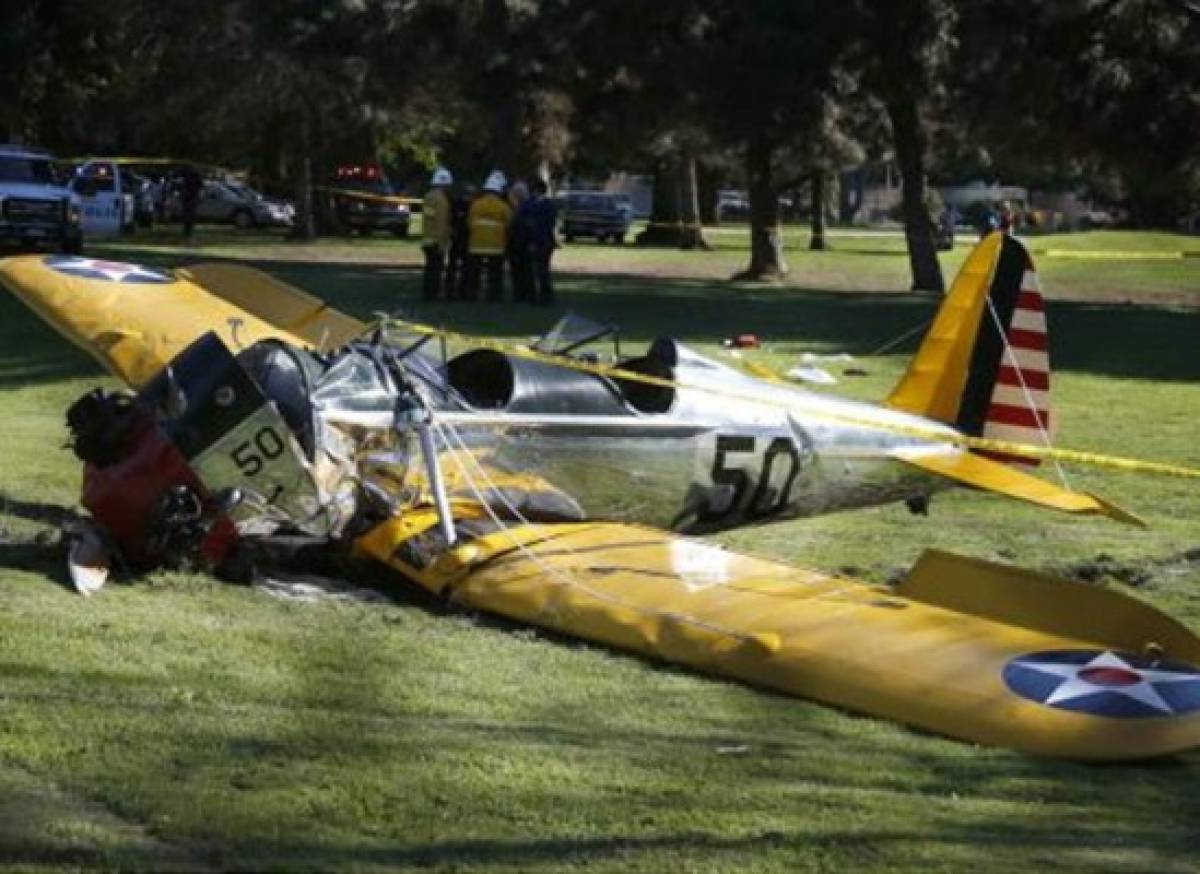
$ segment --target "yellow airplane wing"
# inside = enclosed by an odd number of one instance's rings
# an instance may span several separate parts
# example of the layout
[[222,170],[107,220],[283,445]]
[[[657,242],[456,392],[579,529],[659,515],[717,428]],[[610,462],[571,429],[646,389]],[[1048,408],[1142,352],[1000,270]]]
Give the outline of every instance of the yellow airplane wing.
[[[1114,592],[1089,595],[1086,587],[1018,569],[942,555],[926,557],[899,591],[758,559],[652,529],[616,524],[519,525],[502,529],[467,511],[464,529],[488,532],[446,548],[439,540],[435,512],[416,510],[371,530],[355,543],[359,554],[377,559],[433,592],[483,611],[738,680],[969,740],[1076,759],[1138,759],[1200,746],[1200,672],[1200,639],[1146,605]],[[954,593],[967,584],[975,596],[967,604]],[[1087,620],[1080,618],[1080,598],[1086,598]]]
[[314,345],[299,325],[297,334],[275,322],[268,311],[258,315],[212,293],[191,280],[186,273],[172,273],[131,264],[67,255],[26,255],[0,260],[0,282],[64,337],[97,359],[108,371],[135,388],[145,385],[171,360],[207,331],[214,331],[234,351],[271,337],[309,348]]
[[1068,513],[1104,515],[1115,520],[1146,528],[1144,521],[1132,514],[1093,494],[1074,492],[1009,466],[970,452],[956,450],[952,451],[907,450],[902,449],[891,452],[892,457],[928,472],[963,484]]

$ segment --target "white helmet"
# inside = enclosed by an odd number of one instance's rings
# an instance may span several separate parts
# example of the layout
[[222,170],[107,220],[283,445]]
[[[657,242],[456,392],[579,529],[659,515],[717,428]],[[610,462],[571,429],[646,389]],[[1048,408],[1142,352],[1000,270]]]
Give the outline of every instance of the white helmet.
[[433,186],[448,186],[453,184],[453,177],[450,171],[444,167],[438,167],[433,174],[430,183]]
[[502,193],[507,183],[505,175],[500,171],[496,170],[489,175],[484,183],[483,190],[498,193]]

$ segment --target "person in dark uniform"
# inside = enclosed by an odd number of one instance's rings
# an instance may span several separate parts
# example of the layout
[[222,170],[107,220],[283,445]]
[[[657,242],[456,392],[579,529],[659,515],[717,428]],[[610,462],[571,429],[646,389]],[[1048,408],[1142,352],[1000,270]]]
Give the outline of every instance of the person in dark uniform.
[[190,240],[193,236],[199,197],[203,186],[203,179],[195,167],[187,164],[180,173],[180,185],[181,207],[184,236]]
[[[533,302],[534,292],[528,241],[523,238],[519,227],[514,223],[509,235],[507,257],[512,281],[514,302]],[[524,181],[518,180],[509,187],[508,200],[513,212],[514,217],[530,196],[530,188]]]
[[451,201],[450,223],[451,237],[446,267],[445,288],[446,300],[462,299],[465,297],[464,287],[468,249],[468,213],[475,193],[470,185],[465,185]]
[[545,181],[539,178],[531,184],[531,196],[523,202],[514,220],[514,231],[528,257],[532,276],[532,303],[544,306],[552,306],[555,298],[550,267],[551,258],[557,246],[555,227],[557,219],[557,205],[548,195],[548,187]]

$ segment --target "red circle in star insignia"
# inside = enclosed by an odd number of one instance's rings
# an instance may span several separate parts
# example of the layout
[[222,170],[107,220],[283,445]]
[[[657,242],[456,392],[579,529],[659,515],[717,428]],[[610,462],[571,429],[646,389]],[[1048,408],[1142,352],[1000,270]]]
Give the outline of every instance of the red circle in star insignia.
[[1097,686],[1106,687],[1120,687],[1134,685],[1142,682],[1142,676],[1134,671],[1118,667],[1108,666],[1098,666],[1081,669],[1078,673],[1078,677]]

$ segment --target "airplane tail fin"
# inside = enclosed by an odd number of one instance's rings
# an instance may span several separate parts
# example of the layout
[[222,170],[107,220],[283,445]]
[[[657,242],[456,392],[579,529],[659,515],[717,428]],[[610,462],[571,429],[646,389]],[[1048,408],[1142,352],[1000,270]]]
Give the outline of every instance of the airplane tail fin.
[[[908,370],[886,400],[887,406],[954,425],[968,435],[1013,442],[1044,443],[1051,426],[1047,333],[1044,304],[1031,258],[1025,248],[1010,236],[997,232],[983,239],[969,255],[949,291]],[[1036,464],[1032,459],[1007,457],[1002,460]]]

